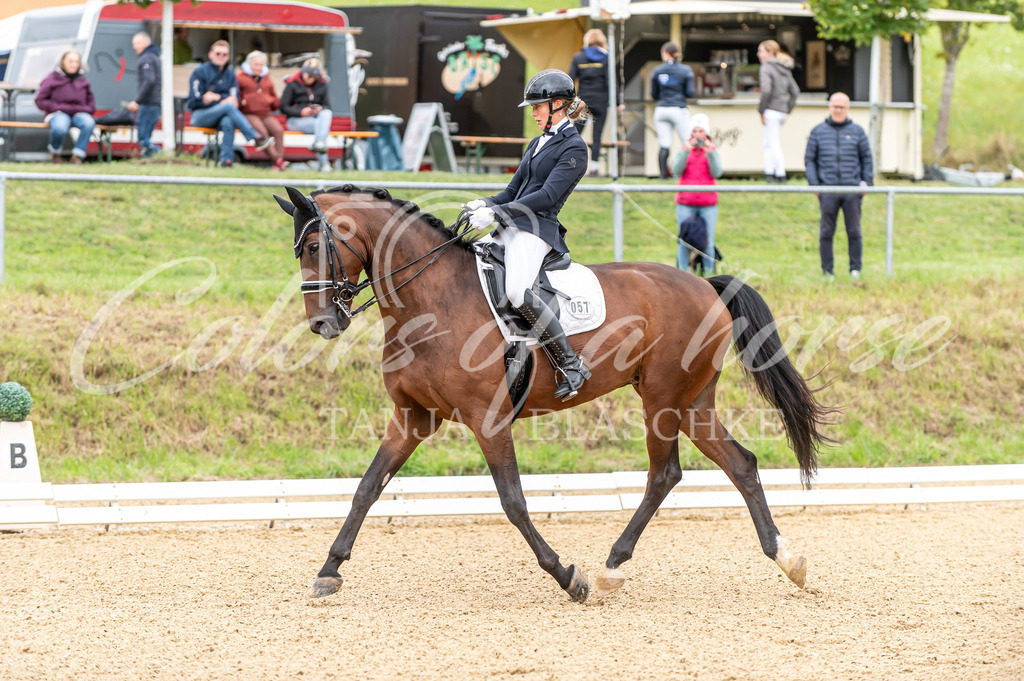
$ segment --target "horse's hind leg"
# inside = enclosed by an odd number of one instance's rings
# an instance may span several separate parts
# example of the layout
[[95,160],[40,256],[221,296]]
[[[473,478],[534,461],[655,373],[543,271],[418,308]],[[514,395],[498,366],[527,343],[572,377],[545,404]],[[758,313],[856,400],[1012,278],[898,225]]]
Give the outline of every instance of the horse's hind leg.
[[650,465],[644,497],[624,531],[612,548],[604,567],[596,579],[593,593],[594,597],[604,597],[617,590],[625,583],[625,577],[619,568],[621,564],[630,559],[640,536],[667,495],[682,477],[678,454],[678,441],[681,415],[678,409],[657,409],[645,403],[645,422],[647,430],[647,443]]
[[396,405],[378,452],[363,476],[353,496],[351,508],[341,530],[332,545],[327,559],[313,584],[309,596],[315,598],[331,595],[340,589],[343,581],[339,571],[341,563],[349,559],[355,539],[372,504],[378,499],[384,488],[408,459],[419,443],[431,435],[440,424],[431,413],[418,405],[400,407]]
[[486,438],[477,431],[477,437],[495,483],[502,507],[508,518],[520,531],[535,554],[541,567],[555,578],[560,587],[567,592],[573,601],[582,603],[587,599],[590,589],[586,576],[574,564],[566,568],[560,563],[559,556],[542,537],[531,521],[522,487],[510,430],[506,430],[495,436]]
[[729,477],[743,497],[752,518],[764,553],[779,565],[785,574],[798,586],[804,588],[806,573],[806,562],[803,556],[791,554],[786,547],[786,543],[773,521],[758,474],[756,456],[733,439],[718,419],[714,404],[714,389],[718,377],[700,394],[683,417],[682,429],[701,452],[717,464]]

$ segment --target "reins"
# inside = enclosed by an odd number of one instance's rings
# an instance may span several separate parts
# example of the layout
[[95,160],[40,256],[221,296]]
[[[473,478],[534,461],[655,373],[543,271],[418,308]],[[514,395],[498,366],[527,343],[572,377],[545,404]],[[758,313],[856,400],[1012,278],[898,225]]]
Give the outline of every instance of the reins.
[[[331,279],[325,280],[302,282],[300,287],[303,294],[321,293],[329,289],[334,291],[332,301],[350,319],[393,294],[412,281],[437,260],[454,244],[471,231],[468,214],[463,209],[453,226],[454,236],[410,262],[371,281],[371,263],[362,257],[337,231],[322,212],[318,204],[312,200],[316,215],[303,226],[299,237],[293,245],[297,257],[302,254],[299,247],[310,234],[310,227],[317,224],[316,232],[322,232],[326,235],[328,263]],[[353,310],[346,306],[359,292],[413,266],[431,255],[434,256],[404,282],[380,295],[374,294],[368,301]],[[335,244],[336,238],[358,258],[367,274],[367,279],[354,284],[350,281]],[[337,276],[340,267],[341,281]]]

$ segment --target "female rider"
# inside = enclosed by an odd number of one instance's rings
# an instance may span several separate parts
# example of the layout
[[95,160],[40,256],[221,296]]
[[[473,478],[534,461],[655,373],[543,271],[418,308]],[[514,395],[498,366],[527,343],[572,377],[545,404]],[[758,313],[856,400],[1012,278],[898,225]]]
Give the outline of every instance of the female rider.
[[568,401],[592,375],[570,346],[559,321],[532,288],[545,257],[552,249],[561,253],[569,252],[563,237],[566,231],[557,218],[559,211],[588,168],[587,147],[572,123],[586,115],[585,102],[577,98],[573,81],[563,71],[548,69],[536,74],[526,86],[521,107],[532,106],[532,116],[543,133],[531,141],[513,178],[501,193],[487,198],[470,201],[466,206],[473,228],[483,229],[496,222],[501,226],[491,235],[505,247],[506,291],[511,303],[530,325],[532,332],[552,358],[559,384],[554,395]]

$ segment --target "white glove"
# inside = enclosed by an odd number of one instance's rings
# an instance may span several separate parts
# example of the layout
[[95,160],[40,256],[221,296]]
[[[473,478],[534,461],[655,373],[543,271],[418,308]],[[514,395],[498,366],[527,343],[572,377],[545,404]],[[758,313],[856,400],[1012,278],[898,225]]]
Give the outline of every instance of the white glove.
[[466,210],[471,213],[477,210],[486,206],[485,200],[481,199],[474,199],[463,205]]
[[484,229],[494,223],[495,219],[494,211],[490,208],[486,207],[482,207],[474,210],[470,213],[470,225],[475,229]]

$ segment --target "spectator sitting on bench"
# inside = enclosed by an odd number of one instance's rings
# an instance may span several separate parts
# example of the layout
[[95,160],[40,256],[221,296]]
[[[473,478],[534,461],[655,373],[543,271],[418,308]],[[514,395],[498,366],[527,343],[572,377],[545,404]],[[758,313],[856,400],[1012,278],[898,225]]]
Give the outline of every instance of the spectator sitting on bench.
[[264,151],[273,143],[273,139],[259,134],[238,108],[238,85],[233,69],[229,66],[230,48],[228,41],[218,40],[212,45],[208,54],[209,61],[197,67],[192,73],[189,80],[189,96],[185,107],[191,111],[191,126],[220,129],[222,133],[219,163],[227,168],[233,165],[234,153],[234,132],[237,127],[247,139],[254,141],[257,151]]
[[316,153],[320,172],[329,172],[331,168],[327,153],[327,139],[331,128],[333,117],[330,107],[327,84],[329,80],[322,67],[320,60],[316,58],[310,58],[305,61],[299,71],[286,79],[286,86],[281,98],[281,110],[287,117],[287,129],[314,135],[314,142],[308,149]]
[[283,159],[284,145],[284,130],[278,119],[271,112],[281,107],[281,100],[277,95],[273,80],[269,76],[266,54],[260,51],[252,51],[247,57],[236,76],[240,91],[240,109],[252,125],[261,135],[272,137],[275,143],[266,150],[273,163],[273,170],[284,170],[288,163]]
[[89,81],[85,77],[81,67],[81,54],[72,50],[62,54],[58,67],[43,79],[35,98],[35,104],[45,115],[44,120],[50,127],[48,150],[54,163],[60,163],[63,143],[71,127],[79,128],[79,135],[71,155],[71,163],[82,164],[86,154],[87,146],[95,125],[92,114],[95,110],[94,98]]

